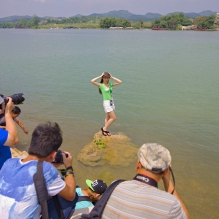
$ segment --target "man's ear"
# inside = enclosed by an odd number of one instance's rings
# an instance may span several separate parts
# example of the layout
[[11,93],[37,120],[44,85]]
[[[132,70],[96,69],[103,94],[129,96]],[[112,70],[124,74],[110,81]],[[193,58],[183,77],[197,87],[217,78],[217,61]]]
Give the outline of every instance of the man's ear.
[[54,151],[48,156],[51,161],[53,161],[55,157],[57,152],[55,151]]
[[51,153],[52,158],[54,159],[57,153],[58,152],[54,151]]
[[99,198],[100,194],[97,193],[94,195],[96,199]]
[[142,165],[138,159],[138,161],[136,165],[136,169],[138,170],[142,168]]

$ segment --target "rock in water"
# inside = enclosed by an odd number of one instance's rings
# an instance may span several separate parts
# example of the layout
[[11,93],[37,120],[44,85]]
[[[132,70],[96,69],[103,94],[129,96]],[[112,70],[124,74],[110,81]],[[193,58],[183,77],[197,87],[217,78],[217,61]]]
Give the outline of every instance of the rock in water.
[[107,164],[113,166],[129,166],[130,163],[137,162],[137,153],[138,149],[136,145],[133,144],[127,136],[122,133],[114,133],[110,136],[104,136],[103,137],[102,132],[99,132],[94,135],[93,141],[84,147],[78,155],[77,158],[79,161],[86,165],[93,166],[99,166]]

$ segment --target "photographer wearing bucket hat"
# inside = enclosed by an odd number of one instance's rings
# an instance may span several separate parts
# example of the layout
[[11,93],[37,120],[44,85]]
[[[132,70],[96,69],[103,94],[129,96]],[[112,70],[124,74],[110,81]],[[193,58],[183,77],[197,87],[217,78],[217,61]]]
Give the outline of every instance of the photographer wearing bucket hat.
[[[188,212],[183,202],[180,198],[172,183],[170,173],[171,167],[171,158],[170,153],[164,146],[154,143],[149,143],[141,146],[138,152],[138,161],[136,166],[137,174],[132,180],[120,183],[113,191],[106,205],[101,218],[109,218],[132,219],[136,217],[139,218],[171,218],[175,219],[177,218],[184,219],[189,218]],[[158,182],[162,179],[165,191],[158,189]]]

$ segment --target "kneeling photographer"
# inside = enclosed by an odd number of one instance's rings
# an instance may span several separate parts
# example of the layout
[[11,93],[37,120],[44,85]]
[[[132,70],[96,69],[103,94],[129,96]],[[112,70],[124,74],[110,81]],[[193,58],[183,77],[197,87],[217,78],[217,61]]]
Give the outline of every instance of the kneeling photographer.
[[[7,98],[7,103],[4,109],[4,115],[6,123],[5,130],[1,128],[0,129],[0,170],[2,166],[7,159],[11,158],[11,154],[10,147],[7,146],[15,146],[18,142],[18,135],[16,126],[11,115],[11,111],[13,110],[14,106],[11,96]],[[3,105],[2,103],[1,106]]]
[[[24,127],[23,123],[18,119],[19,114],[20,116],[21,110],[19,107],[15,106],[11,113],[11,115],[14,121],[18,124],[25,134],[28,134],[28,130]],[[1,119],[0,117],[0,128],[4,128],[5,130],[6,126],[6,122],[5,117],[4,115]]]
[[[74,210],[77,199],[77,196],[75,190],[75,182],[73,169],[72,165],[73,159],[69,152],[58,153],[58,163],[53,163],[57,161],[57,152],[62,143],[62,131],[57,123],[52,124],[49,122],[47,123],[38,125],[33,131],[27,157],[23,159],[18,158],[8,159],[3,166],[0,172],[0,184],[4,183],[5,187],[0,187],[0,197],[1,201],[0,210],[0,218],[9,218],[13,217],[19,219],[40,218],[41,211],[44,219],[50,218],[54,219],[65,218],[69,218],[71,214]],[[66,170],[65,179],[63,180],[55,167],[60,166],[62,161]],[[48,195],[52,197],[58,195],[56,200],[58,199],[62,214],[61,218],[59,208],[58,211],[54,202],[54,199],[49,199],[48,204],[47,203]],[[43,202],[41,201],[41,197],[43,197]],[[43,188],[42,191],[38,187]],[[61,162],[60,159],[60,154],[61,156]]]

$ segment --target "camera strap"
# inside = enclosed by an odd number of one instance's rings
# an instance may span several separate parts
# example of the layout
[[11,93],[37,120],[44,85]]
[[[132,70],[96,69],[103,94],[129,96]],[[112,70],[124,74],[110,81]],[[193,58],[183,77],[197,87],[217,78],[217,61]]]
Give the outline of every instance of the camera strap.
[[170,193],[173,194],[175,190],[175,179],[172,168],[170,166],[169,169],[171,173],[174,185],[174,188],[172,192]]
[[153,179],[147,176],[141,175],[142,174],[137,174],[133,179],[149,185],[152,186],[156,187],[157,189],[158,187],[157,182]]
[[[147,176],[141,175],[142,174],[137,174],[133,179],[144,183],[158,188],[157,182],[153,179]],[[170,166],[169,169],[171,173],[173,181],[174,187],[173,191],[170,193],[173,194],[175,190],[175,179],[172,168]]]

